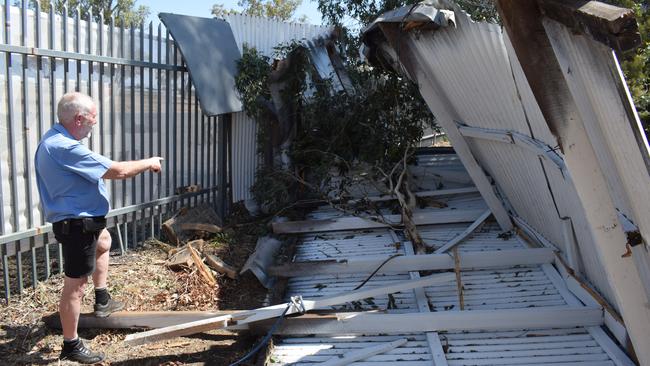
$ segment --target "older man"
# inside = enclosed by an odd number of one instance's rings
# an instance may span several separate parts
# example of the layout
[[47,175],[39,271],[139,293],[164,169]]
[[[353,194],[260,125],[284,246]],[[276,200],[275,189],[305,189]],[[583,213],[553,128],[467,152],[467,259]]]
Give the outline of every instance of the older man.
[[107,280],[111,237],[107,229],[105,216],[109,210],[109,199],[103,179],[125,179],[146,171],[160,172],[162,159],[158,157],[134,161],[116,162],[91,151],[78,141],[89,136],[97,120],[97,110],[92,98],[83,94],[74,92],[63,95],[58,104],[57,111],[58,122],[42,138],[35,155],[35,166],[38,187],[46,220],[52,223],[55,236],[63,248],[64,286],[59,305],[59,311],[63,331],[64,343],[60,358],[87,364],[101,362],[104,358],[103,353],[90,351],[77,336],[77,328],[84,287],[91,275],[95,289],[95,316],[105,317],[124,308],[122,303],[111,298],[107,289]]

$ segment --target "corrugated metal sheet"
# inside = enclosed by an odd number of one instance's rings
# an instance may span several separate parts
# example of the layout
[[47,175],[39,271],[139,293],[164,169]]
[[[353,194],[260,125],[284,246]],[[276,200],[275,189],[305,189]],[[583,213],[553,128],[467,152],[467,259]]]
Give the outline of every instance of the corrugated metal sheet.
[[[243,52],[243,44],[254,47],[265,56],[272,57],[274,53],[273,49],[279,45],[288,43],[294,40],[304,40],[308,41],[329,36],[334,31],[332,27],[319,26],[297,23],[288,23],[255,16],[239,15],[228,15],[224,18],[230,25],[240,52]],[[250,190],[255,178],[255,173],[260,161],[257,152],[257,130],[256,121],[252,120],[243,112],[233,114],[232,136],[233,152],[233,166],[232,182],[233,202],[252,198]]]
[[[352,363],[357,366],[405,365],[414,366],[436,365],[430,343],[432,339],[439,339],[446,365],[586,365],[611,366],[615,365],[602,342],[591,329],[579,328],[552,329],[515,329],[497,332],[487,331],[393,334],[389,328],[380,334],[285,337],[275,341],[266,365],[317,365],[350,352],[403,338],[408,342],[392,350]],[[548,274],[560,277],[549,264],[542,266],[515,266],[507,268],[476,269],[462,272],[462,277],[466,310],[481,309],[507,309],[541,307],[566,307],[568,302]],[[349,231],[305,234],[296,249],[294,261],[310,261],[360,257],[368,255],[406,253],[406,243],[395,245],[395,238],[387,228],[373,231]],[[286,296],[302,295],[306,298],[325,296],[348,292],[367,277],[367,273],[357,274],[319,275],[289,278]],[[528,247],[519,236],[500,238],[501,230],[495,222],[488,221],[458,246],[460,251],[490,251]],[[408,313],[421,311],[415,290],[392,294],[394,305],[388,306],[388,295],[333,307],[340,311],[382,310],[392,313]],[[431,311],[454,311],[459,309],[456,282],[423,288],[425,308]],[[449,240],[464,230],[467,224],[446,224],[421,227],[419,232],[424,237],[438,241]],[[366,286],[379,286],[387,282],[412,278],[407,272],[375,275]],[[477,205],[475,194],[446,199],[450,206],[459,209],[465,208],[464,204]],[[338,211],[324,207],[310,214],[310,218],[319,219],[330,217]],[[434,207],[423,210],[439,210]],[[432,159],[424,156],[423,161]]]
[[[557,142],[544,120],[516,58],[508,57],[513,53],[499,25],[473,22],[465,13],[457,12],[455,28],[443,28],[435,32],[425,32],[415,35],[407,35],[416,53],[428,61],[423,72],[438,84],[441,95],[424,97],[440,98],[449,102],[443,108],[447,108],[458,122],[469,126],[514,131],[540,140],[552,147],[557,146]],[[611,301],[615,303],[607,277],[603,271],[593,244],[592,235],[585,221],[583,207],[569,177],[563,177],[558,169],[531,152],[514,145],[485,140],[467,139],[474,156],[505,195],[515,212],[561,250],[566,251],[561,217],[571,217],[574,223],[587,278]]]
[[246,44],[250,47],[256,48],[259,52],[268,57],[274,57],[274,48],[282,44],[287,44],[294,40],[299,41],[303,40],[308,41],[319,38],[327,38],[333,32],[333,27],[312,25],[308,24],[284,22],[266,18],[244,15],[234,14],[224,16],[224,18],[231,26],[237,44],[241,52],[243,52],[243,45]]
[[232,157],[233,161],[232,168],[232,191],[233,201],[236,202],[252,198],[250,190],[255,180],[255,174],[260,162],[260,158],[257,152],[257,125],[255,121],[247,116],[245,112],[240,112],[232,114]]

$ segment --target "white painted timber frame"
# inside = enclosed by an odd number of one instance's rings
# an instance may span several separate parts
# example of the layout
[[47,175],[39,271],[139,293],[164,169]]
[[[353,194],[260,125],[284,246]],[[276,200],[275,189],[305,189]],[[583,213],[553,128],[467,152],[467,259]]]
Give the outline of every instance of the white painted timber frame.
[[[617,304],[624,319],[638,358],[642,364],[650,364],[650,348],[646,345],[650,337],[650,310],[640,274],[632,259],[622,257],[627,239],[619,220],[609,187],[595,149],[602,149],[601,139],[593,135],[593,128],[587,128],[586,124],[599,119],[594,113],[594,108],[585,92],[585,84],[578,77],[580,66],[573,64],[568,49],[575,39],[564,25],[548,19],[541,20],[552,50],[536,48],[539,56],[558,67],[552,72],[545,70],[545,78],[554,79],[556,70],[562,73],[559,77],[564,77],[564,84],[554,86],[567,89],[562,91],[552,90],[559,95],[567,94],[571,97],[563,99],[565,115],[561,116],[552,114],[558,111],[542,110],[551,129],[556,133],[564,148],[564,159],[583,207],[586,219],[594,241],[594,246],[611,286],[614,300]],[[619,155],[616,165],[622,169],[619,173],[622,182],[627,182],[625,191],[636,215],[645,212],[645,219],[648,219],[646,198],[650,196],[646,166],[641,166],[643,175],[636,175],[646,187],[638,187],[637,183],[631,182],[631,172],[621,167],[630,166],[624,160],[633,158]],[[617,131],[610,134],[613,143],[622,145]],[[551,93],[542,86],[537,90],[533,90],[537,97],[542,93]],[[604,47],[592,41],[583,39],[592,43],[593,49]],[[591,64],[601,56],[588,58]],[[598,123],[611,123],[612,119]],[[641,157],[637,146],[636,156]],[[608,148],[612,149],[612,145],[608,143]]]
[[[273,223],[273,229],[274,233],[283,234],[293,234],[317,232],[356,230],[383,228],[402,225],[402,215],[386,215],[381,218],[377,217],[370,218],[352,217],[345,217],[321,220],[309,220]],[[440,209],[439,211],[419,212],[414,213],[412,217],[413,222],[417,225],[424,225],[453,223],[472,222],[483,213],[483,209],[457,210],[452,210]]]
[[308,314],[303,316],[287,318],[274,334],[281,335],[303,335],[340,334],[397,334],[419,332],[498,330],[580,327],[599,326],[603,324],[603,311],[598,307],[579,307],[529,308],[523,309],[450,311],[423,313],[386,314],[364,312],[360,313],[338,313],[327,316],[313,316]]
[[435,250],[434,254],[441,254],[446,252],[454,247],[466,239],[492,214],[490,210],[487,210],[480,216],[465,230],[457,236],[452,239],[439,248]]
[[[440,341],[440,338],[437,332],[427,332],[425,333],[434,364],[434,366],[448,366],[445,354]],[[424,288],[415,288],[414,290],[415,297],[419,312],[423,313],[427,313],[431,312]],[[395,242],[400,242],[403,246],[405,254],[410,256],[415,254],[411,241],[401,242],[395,232],[391,230],[390,232],[391,236]],[[413,280],[421,277],[418,271],[412,271],[408,273]]]
[[[271,267],[266,271],[270,275],[281,277],[291,277],[330,274],[357,273],[371,273],[390,257],[383,254],[363,257],[335,260],[300,262],[294,262],[283,265]],[[527,248],[525,249],[512,249],[490,252],[466,252],[459,255],[461,269],[483,268],[550,263],[554,260],[554,251],[549,248]],[[395,257],[386,263],[379,269],[378,273],[430,270],[443,270],[455,268],[453,255],[447,254],[428,254],[426,255],[408,255]]]
[[[650,304],[650,256],[647,255],[650,235],[650,219],[648,204],[650,197],[650,146],[648,142],[616,56],[613,50],[585,37],[574,36],[565,26],[550,20],[545,20],[544,25],[568,87],[575,101],[577,110],[586,126],[585,130],[592,143],[615,165],[619,185],[627,205],[631,211],[625,213],[631,216],[645,242],[645,250],[634,250],[633,256],[646,292],[646,309]],[[592,94],[587,85],[616,85],[616,90],[609,88],[600,92],[611,90],[607,109],[598,108],[598,102]],[[590,68],[581,68],[577,65],[586,58]],[[577,48],[582,52],[573,52]],[[646,328],[650,328],[650,324],[646,324]],[[572,69],[576,72],[566,72]]]
[[436,274],[413,280],[396,282],[384,286],[347,292],[329,297],[318,298],[313,300],[305,299],[300,299],[299,304],[292,302],[280,304],[239,313],[220,316],[208,319],[201,320],[129,335],[125,338],[124,343],[131,345],[138,345],[206,331],[216,329],[225,328],[231,325],[240,325],[278,317],[286,311],[286,315],[304,312],[319,308],[327,307],[361,299],[409,290],[416,288],[453,281],[455,276],[449,272],[442,274]]
[[[422,198],[429,197],[442,197],[454,195],[477,193],[480,191],[474,186],[470,187],[456,188],[415,192],[413,193],[418,197]],[[398,199],[393,195],[385,195],[381,196],[374,196],[368,197],[362,200],[358,199],[349,200],[347,203],[350,204],[356,204],[363,201],[378,202],[389,201]]]

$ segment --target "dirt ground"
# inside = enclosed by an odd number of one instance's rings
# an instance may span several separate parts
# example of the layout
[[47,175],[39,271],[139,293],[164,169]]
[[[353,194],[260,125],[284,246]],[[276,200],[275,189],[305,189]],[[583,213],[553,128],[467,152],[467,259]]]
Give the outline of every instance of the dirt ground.
[[[218,274],[218,284],[215,288],[205,284],[197,272],[173,272],[165,266],[167,254],[155,240],[149,240],[138,250],[129,252],[123,256],[111,256],[109,286],[113,297],[126,303],[126,311],[165,310],[221,310],[250,309],[262,306],[268,293],[251,274],[233,280]],[[108,356],[103,365],[227,365],[243,356],[258,340],[246,334],[237,334],[224,331],[214,331],[136,347],[126,347],[122,342],[126,335],[137,330],[117,330],[88,329],[79,331],[79,335],[94,350],[101,350]],[[59,295],[63,285],[62,277],[57,275],[44,282],[39,283],[35,289],[29,288],[19,297],[12,298],[8,304],[0,306],[0,365],[60,365],[73,364],[58,361],[62,343],[62,337],[59,330],[48,329],[41,318],[57,311]],[[218,255],[224,261],[239,269],[254,250],[257,238],[265,230],[258,224],[248,224],[244,223],[206,240],[207,244],[204,251]],[[91,312],[94,299],[92,284],[88,284],[83,302],[82,313]]]

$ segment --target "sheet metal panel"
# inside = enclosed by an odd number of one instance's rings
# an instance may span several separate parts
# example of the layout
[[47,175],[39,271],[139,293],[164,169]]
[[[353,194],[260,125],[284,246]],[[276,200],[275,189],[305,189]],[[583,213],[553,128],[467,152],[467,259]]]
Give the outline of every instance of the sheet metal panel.
[[228,23],[222,20],[211,18],[204,18],[166,13],[160,13],[159,17],[171,33],[181,51],[195,85],[197,94],[203,110],[205,114],[210,116],[241,111],[242,105],[237,96],[234,79],[237,74],[236,60],[242,56],[236,45],[231,28]]
[[[516,58],[509,58],[509,43],[498,25],[473,22],[463,13],[457,11],[455,28],[449,27],[433,32],[423,32],[416,35],[409,33],[408,38],[418,56],[427,61],[423,71],[441,85],[452,110],[457,114],[460,122],[470,126],[515,131],[540,140],[550,146],[557,146],[556,140],[547,128]],[[560,175],[556,168],[538,158],[535,154],[513,145],[478,139],[467,139],[475,158],[493,179],[516,213],[562,250],[566,250],[562,235],[561,217],[569,216],[574,220],[580,250],[585,266],[585,275],[606,298],[615,304],[608,281],[601,268],[590,232],[585,224],[584,211],[569,177]],[[434,98],[438,96],[424,96]]]
[[[149,70],[175,69],[179,75],[185,72],[183,67],[173,67],[173,60],[165,56],[174,45],[137,30],[122,33],[119,28],[114,28],[94,22],[66,20],[62,16],[27,10],[23,16],[20,8],[11,6],[9,10],[11,28],[11,43],[2,42],[4,46],[21,46],[59,52],[68,49],[69,54],[59,54],[54,58],[27,54],[26,61],[20,53],[12,53],[11,76],[4,71],[0,75],[0,116],[4,116],[0,132],[0,140],[4,149],[0,155],[0,171],[2,175],[2,192],[9,193],[16,187],[17,199],[6,193],[2,197],[4,234],[19,232],[44,224],[34,175],[28,164],[11,164],[12,159],[22,162],[32,158],[40,137],[56,122],[55,109],[57,100],[65,91],[78,86],[79,90],[91,94],[98,105],[98,126],[91,138],[83,141],[95,151],[114,160],[138,159],[158,154],[166,159],[161,176],[151,174],[140,177],[107,184],[113,209],[171,195],[176,187],[166,173],[176,166],[178,175],[186,174],[188,183],[202,183],[189,180],[198,173],[188,168],[183,173],[163,135],[173,141],[175,136],[170,136],[171,127],[181,115],[173,113],[163,105],[175,105],[180,111],[179,100],[174,100],[172,87],[165,87],[166,80],[172,75]],[[196,147],[200,155],[207,154],[218,142],[209,128],[204,139],[183,147],[186,151],[186,167],[196,167]],[[15,145],[14,158],[9,153],[9,121],[6,117],[9,104],[17,114],[18,131],[13,141]],[[13,254],[16,249],[27,250],[30,244],[28,239],[19,244],[7,243],[8,254]],[[43,245],[42,240],[55,240],[39,234],[34,238],[36,247]],[[198,165],[201,175],[211,175],[210,165]],[[7,81],[12,82],[13,100],[8,100]],[[4,51],[0,60],[0,68],[6,71],[6,59]],[[130,145],[132,139],[151,143]],[[4,40],[5,28],[0,26],[0,35]],[[196,129],[197,123],[194,113],[191,120]],[[178,88],[192,87],[190,82]],[[131,197],[135,185],[137,196]],[[135,65],[132,78],[130,65]],[[6,11],[2,6],[2,20]],[[63,72],[66,64],[69,72]]]
[[255,121],[247,116],[245,112],[232,113],[232,159],[233,163],[232,170],[232,190],[233,202],[250,199],[253,198],[250,190],[255,180],[255,174],[260,163],[260,157],[257,152],[257,125]]
[[274,55],[274,48],[282,44],[286,45],[293,40],[300,41],[308,41],[319,38],[326,38],[330,36],[334,29],[332,26],[323,26],[279,21],[261,17],[237,14],[225,15],[224,18],[231,26],[235,39],[237,45],[241,53],[243,53],[243,45],[246,44],[250,47],[256,48],[261,54],[272,58]]

